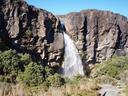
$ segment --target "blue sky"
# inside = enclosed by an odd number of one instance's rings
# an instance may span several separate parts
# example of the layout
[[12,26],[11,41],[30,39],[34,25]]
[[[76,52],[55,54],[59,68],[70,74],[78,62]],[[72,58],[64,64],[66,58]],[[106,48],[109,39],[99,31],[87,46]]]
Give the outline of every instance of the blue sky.
[[79,12],[80,10],[89,9],[93,9],[108,10],[118,13],[122,14],[123,15],[128,17],[128,0],[26,0],[28,3],[29,4],[33,5],[39,8],[46,9],[48,11],[52,12],[54,14],[59,15],[66,14],[70,12]]

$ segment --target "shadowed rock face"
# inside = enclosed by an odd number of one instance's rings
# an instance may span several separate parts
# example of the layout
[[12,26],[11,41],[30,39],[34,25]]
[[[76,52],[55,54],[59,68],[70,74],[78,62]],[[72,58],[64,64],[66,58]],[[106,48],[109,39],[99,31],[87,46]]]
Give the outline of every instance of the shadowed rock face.
[[51,66],[56,66],[60,64],[62,60],[63,56],[64,43],[63,42],[63,35],[61,31],[60,24],[59,20],[51,13],[46,11],[42,9],[38,9],[33,6],[28,5],[25,1],[21,0],[0,0],[0,49],[2,50],[4,46],[2,46],[5,41],[9,46],[10,47],[17,50],[18,52],[29,53],[33,58],[33,59],[42,61],[42,64],[48,64]]
[[64,22],[67,33],[69,34],[76,43],[76,45],[79,50],[81,54],[86,54],[86,58],[88,63],[95,63],[100,62],[108,58],[109,58],[115,54],[120,55],[124,55],[128,54],[128,22],[127,18],[118,14],[114,14],[114,13],[108,11],[90,10],[85,10],[85,11],[70,13],[66,15],[60,16],[58,17]]

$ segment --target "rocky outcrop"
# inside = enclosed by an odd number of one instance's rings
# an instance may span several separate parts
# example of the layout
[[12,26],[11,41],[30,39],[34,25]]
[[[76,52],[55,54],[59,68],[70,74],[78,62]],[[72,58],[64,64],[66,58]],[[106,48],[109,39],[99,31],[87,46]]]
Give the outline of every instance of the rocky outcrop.
[[72,38],[75,42],[75,43],[81,54],[86,55],[85,57],[84,55],[84,60],[86,57],[87,62],[90,63],[97,63],[101,62],[106,59],[111,57],[115,54],[120,55],[124,55],[128,54],[128,22],[127,18],[118,14],[113,13],[108,11],[90,10],[83,10],[85,11],[70,13],[66,15],[60,16],[59,17],[61,20],[65,25],[66,31]]
[[33,6],[27,4],[25,1],[21,0],[0,0],[0,49],[3,50],[3,44],[7,43],[8,46],[12,48],[17,50],[17,52],[21,52],[26,53],[26,52],[30,54],[34,60],[38,60],[42,61],[42,64],[47,64],[50,66],[57,66],[62,63],[61,62],[63,58],[63,51],[64,47],[63,38],[63,34],[60,27],[60,23],[59,21],[53,14],[42,9],[38,9]]
[[91,10],[86,10],[79,12],[70,13],[66,15],[60,16],[59,15],[60,21],[59,19],[53,15],[53,14],[42,9],[38,9],[33,6],[27,4],[25,1],[21,0],[1,0],[0,3],[0,50],[4,50],[6,48],[10,47],[17,50],[17,52],[28,53],[31,55],[34,60],[38,60],[42,62],[42,64],[46,64],[50,66],[58,66],[62,63],[64,50],[64,41],[63,34],[60,22],[61,19],[64,22],[67,34],[74,40],[77,47],[80,53],[83,58],[83,61],[85,61],[88,63],[98,63],[111,57],[115,54],[120,55],[124,55],[128,54],[128,21],[126,17],[107,11]]

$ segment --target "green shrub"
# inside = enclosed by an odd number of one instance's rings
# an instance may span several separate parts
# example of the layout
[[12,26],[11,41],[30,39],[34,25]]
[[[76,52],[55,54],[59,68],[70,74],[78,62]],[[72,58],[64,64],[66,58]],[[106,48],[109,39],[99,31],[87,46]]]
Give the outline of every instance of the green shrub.
[[30,64],[29,63],[33,60],[31,59],[29,54],[20,54],[22,53],[18,54],[20,57],[20,62],[23,63],[24,63],[24,65]]
[[8,75],[9,74],[16,73],[16,75],[19,69],[19,65],[18,67],[19,61],[19,57],[17,56],[15,51],[9,50],[8,51],[0,52],[0,70],[1,72],[0,73],[3,74]]
[[114,57],[108,60],[99,66],[97,72],[98,75],[107,75],[111,77],[119,79],[119,74],[126,70],[128,70],[128,56],[120,56],[118,57]]
[[14,50],[6,50],[8,51],[6,51],[1,52],[0,50],[0,81],[2,81],[12,83],[21,82],[26,85],[29,86],[37,86],[41,84],[45,85],[47,87],[51,86],[56,87],[58,87],[64,84],[64,80],[59,74],[55,74],[55,72],[54,68],[51,68],[47,66],[44,67],[40,64],[33,62],[29,55],[28,54],[16,53],[16,51]]
[[29,86],[36,86],[42,83],[43,82],[43,78],[42,73],[44,70],[42,66],[37,64],[37,63],[32,62],[25,67],[25,71],[20,75],[20,79],[21,79],[23,83]]
[[15,81],[16,77],[17,76],[19,71],[21,71],[21,68],[19,62],[20,62],[20,58],[17,54],[16,56],[16,52],[12,50],[7,50],[9,51],[0,52],[0,74],[3,79],[2,80],[4,81],[11,82]]
[[52,75],[47,78],[46,79],[45,83],[46,81],[48,85],[54,87],[59,87],[63,85],[65,83],[64,78],[62,78],[59,74],[55,73],[57,74]]
[[25,65],[29,64],[32,60],[31,59],[29,55],[27,54],[17,54],[15,50],[9,50],[1,52],[0,53],[0,77],[3,79],[0,79],[1,81],[10,82],[16,82],[16,79],[19,73],[23,72],[25,68]]
[[49,67],[50,66],[45,66],[45,71],[44,69],[45,73],[45,77],[51,76],[55,74],[55,73],[54,69]]

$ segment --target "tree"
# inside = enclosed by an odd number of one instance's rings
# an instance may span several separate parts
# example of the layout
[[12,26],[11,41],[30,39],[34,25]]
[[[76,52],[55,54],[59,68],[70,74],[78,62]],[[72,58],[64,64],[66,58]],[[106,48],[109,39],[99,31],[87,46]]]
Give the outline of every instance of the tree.
[[30,64],[29,64],[25,67],[25,71],[22,73],[20,77],[23,83],[27,84],[29,86],[35,86],[41,84],[43,81],[43,77],[42,73],[44,70],[42,66],[37,64],[38,63],[30,62]]

